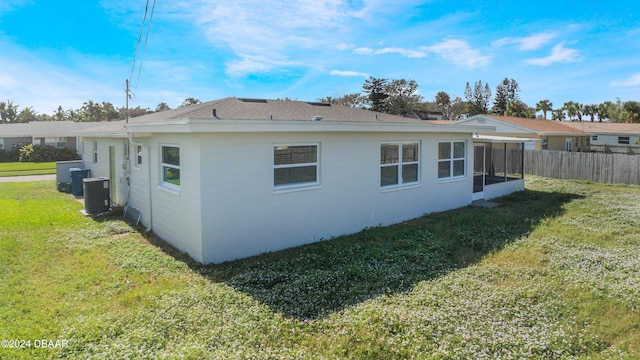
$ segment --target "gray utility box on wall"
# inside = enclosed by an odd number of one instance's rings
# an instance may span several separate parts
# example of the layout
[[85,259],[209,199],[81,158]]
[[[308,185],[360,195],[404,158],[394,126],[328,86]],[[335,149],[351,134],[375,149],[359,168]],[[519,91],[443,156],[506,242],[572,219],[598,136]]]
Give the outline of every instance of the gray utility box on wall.
[[90,215],[96,215],[108,211],[110,208],[110,196],[109,179],[104,177],[99,178],[89,178],[83,179],[85,212]]

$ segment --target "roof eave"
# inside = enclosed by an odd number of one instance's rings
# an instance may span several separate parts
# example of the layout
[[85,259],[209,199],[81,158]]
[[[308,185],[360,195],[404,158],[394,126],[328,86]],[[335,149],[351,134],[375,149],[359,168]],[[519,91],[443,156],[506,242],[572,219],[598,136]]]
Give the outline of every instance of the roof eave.
[[453,127],[440,125],[419,123],[365,122],[326,121],[328,120],[314,121],[292,120],[288,121],[276,120],[227,120],[179,119],[181,120],[162,121],[139,123],[127,123],[127,133],[134,133],[140,132],[144,133],[157,132],[166,133],[177,132],[181,133],[198,132],[329,132],[417,132],[448,133],[467,133],[495,131],[495,128],[472,126],[459,126]]

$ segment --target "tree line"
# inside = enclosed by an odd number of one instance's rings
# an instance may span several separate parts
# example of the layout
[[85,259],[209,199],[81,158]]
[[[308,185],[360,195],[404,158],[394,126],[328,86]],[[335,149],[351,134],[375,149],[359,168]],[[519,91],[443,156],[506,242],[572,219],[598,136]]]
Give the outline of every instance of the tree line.
[[[519,99],[520,87],[516,80],[507,78],[497,85],[494,93],[488,83],[477,81],[472,85],[467,81],[464,91],[464,100],[458,96],[453,96],[443,91],[438,92],[432,102],[424,99],[418,92],[419,84],[414,80],[368,77],[362,86],[362,92],[317,99],[318,101],[404,116],[421,113],[440,112],[444,120],[455,120],[479,114],[490,114],[531,118],[536,118],[536,113],[542,111],[542,118],[560,121],[570,120],[575,121],[603,121],[635,123],[640,122],[640,102],[636,101],[623,102],[619,99],[598,104],[583,104],[572,101],[565,102],[561,107],[557,107],[548,99],[539,100],[533,108]],[[60,105],[53,114],[38,114],[30,105],[22,109],[11,101],[0,101],[0,118],[2,123],[23,123],[31,121],[72,121],[79,122],[112,121],[127,118],[127,111],[126,107],[116,107],[110,102],[96,102],[88,99],[80,108],[64,110]],[[163,101],[154,110],[138,107],[128,109],[128,116],[133,117],[172,109]],[[202,103],[199,99],[190,97],[185,99],[179,107]]]
[[[20,109],[20,106],[11,101],[0,101],[0,119],[2,124],[13,123],[26,123],[32,121],[63,121],[86,122],[112,121],[124,119],[128,116],[133,117],[144,115],[150,113],[161,111],[172,110],[165,102],[158,104],[154,110],[138,106],[127,110],[126,107],[115,107],[111,102],[96,102],[92,100],[84,101],[80,108],[63,110],[62,106],[58,106],[57,110],[51,114],[39,114],[33,107],[29,106]],[[190,97],[183,101],[180,107],[201,103],[201,100]]]
[[561,107],[555,108],[552,102],[547,99],[540,100],[533,108],[520,100],[520,86],[515,79],[506,78],[495,87],[495,96],[489,84],[479,80],[472,85],[467,81],[464,91],[464,100],[458,96],[453,96],[443,91],[438,92],[432,101],[426,101],[418,92],[418,83],[413,80],[398,79],[392,80],[381,78],[370,77],[364,82],[361,92],[341,96],[320,98],[319,101],[382,112],[403,116],[424,112],[440,112],[444,120],[455,120],[479,114],[490,114],[530,118],[536,118],[537,111],[542,111],[544,119],[548,119],[547,114],[554,120],[561,121],[567,120],[576,121],[599,121],[608,120],[612,122],[640,122],[640,102],[634,101],[621,102],[618,98],[615,102],[607,101],[600,104],[583,104],[572,101],[565,102]]

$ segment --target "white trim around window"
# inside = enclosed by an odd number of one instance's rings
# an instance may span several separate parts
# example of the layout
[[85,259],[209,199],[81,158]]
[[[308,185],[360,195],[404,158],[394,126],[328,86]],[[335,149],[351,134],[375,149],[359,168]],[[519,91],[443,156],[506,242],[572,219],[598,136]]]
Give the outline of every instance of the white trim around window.
[[134,145],[136,146],[135,150],[136,149],[135,155],[134,166],[139,169],[141,168],[143,160],[143,149],[142,145]]
[[177,145],[164,145],[160,145],[160,182],[162,187],[172,191],[179,191],[181,184],[181,178],[180,147]]
[[93,162],[95,165],[98,161],[98,143],[97,141],[93,141]]
[[382,189],[390,189],[417,185],[420,181],[420,141],[399,141],[397,142],[385,142],[380,144],[380,185]]
[[443,181],[466,178],[467,158],[467,142],[463,140],[461,141],[442,141],[438,143],[438,180]]
[[317,187],[320,183],[319,179],[320,157],[320,143],[312,143],[308,144],[273,144],[273,190],[277,191],[295,189],[305,189],[313,187]]

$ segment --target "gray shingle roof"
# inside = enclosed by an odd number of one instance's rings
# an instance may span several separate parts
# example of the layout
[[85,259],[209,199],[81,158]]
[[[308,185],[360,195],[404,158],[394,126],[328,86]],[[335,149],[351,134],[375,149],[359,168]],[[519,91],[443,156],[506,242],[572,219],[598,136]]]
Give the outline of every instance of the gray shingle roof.
[[0,138],[33,137],[66,137],[75,136],[79,131],[98,126],[102,123],[84,123],[68,121],[33,121],[35,122],[10,124],[0,124]]
[[[314,121],[314,118],[321,117],[323,121],[365,122],[408,123],[418,124],[424,122],[420,120],[359,109],[324,103],[284,100],[244,99],[239,98],[226,98],[218,100],[186,106],[177,109],[154,113],[130,119],[130,123],[138,123],[187,119],[254,120],[265,120],[284,121],[291,120]],[[215,108],[215,118],[213,114]]]

